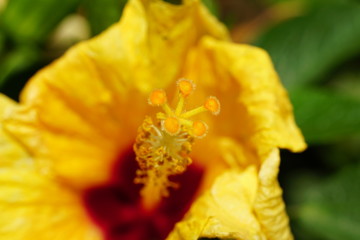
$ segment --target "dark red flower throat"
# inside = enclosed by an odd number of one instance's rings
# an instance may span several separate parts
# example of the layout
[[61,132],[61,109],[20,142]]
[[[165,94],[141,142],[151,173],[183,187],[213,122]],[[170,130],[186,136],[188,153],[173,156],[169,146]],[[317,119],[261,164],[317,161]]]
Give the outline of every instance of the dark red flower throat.
[[177,223],[184,215],[189,208],[198,188],[203,174],[203,170],[193,165],[189,166],[186,172],[180,175],[172,177],[173,181],[179,183],[180,187],[175,190],[170,188],[170,196],[163,199],[161,203],[154,209],[150,211],[144,209],[141,204],[141,198],[139,192],[142,186],[134,183],[135,174],[138,167],[135,158],[135,153],[130,149],[119,157],[117,162],[114,166],[112,178],[105,184],[90,189],[85,192],[84,197],[85,205],[89,214],[95,223],[103,230],[106,240],[164,240]]

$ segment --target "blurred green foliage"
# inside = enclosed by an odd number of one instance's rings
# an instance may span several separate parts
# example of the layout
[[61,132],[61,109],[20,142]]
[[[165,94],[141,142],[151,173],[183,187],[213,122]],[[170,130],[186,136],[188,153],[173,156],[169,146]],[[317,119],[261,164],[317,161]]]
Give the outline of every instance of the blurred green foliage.
[[[360,112],[356,109],[360,109],[360,99],[353,99],[345,93],[339,93],[335,91],[330,91],[325,87],[321,87],[324,83],[328,82],[333,70],[347,60],[358,56],[360,52],[360,45],[358,39],[360,39],[360,4],[354,3],[348,4],[327,4],[323,7],[314,9],[305,15],[285,22],[274,27],[257,40],[256,44],[266,49],[274,60],[275,66],[283,82],[289,91],[294,105],[296,118],[308,141],[312,143],[333,141],[351,135],[356,132],[360,133]],[[318,113],[321,108],[321,114]]]
[[[276,24],[263,33],[256,39],[255,44],[267,50],[272,58],[275,66],[284,84],[287,88],[294,107],[295,117],[309,145],[309,149],[298,156],[293,156],[283,151],[283,161],[280,178],[283,185],[295,238],[301,240],[328,240],[347,239],[351,240],[360,239],[360,232],[358,227],[360,222],[360,170],[359,164],[360,148],[360,45],[360,1],[342,0],[333,0],[329,1],[319,0],[298,0],[306,10],[299,16]],[[270,0],[271,5],[290,1],[276,1]]]
[[[360,208],[358,208],[360,192],[360,186],[358,185],[360,173],[360,163],[346,167],[330,177],[326,178],[321,178],[315,175],[311,175],[299,174],[296,178],[292,179],[294,188],[290,190],[291,195],[291,199],[297,206],[289,208],[291,214],[296,225],[296,232],[309,232],[315,237],[309,239],[323,239],[336,240],[340,239],[353,240],[359,239],[360,231],[358,227],[360,220]],[[310,233],[307,233],[308,238]]]
[[274,27],[257,40],[256,44],[268,50],[273,60],[283,82],[288,90],[314,84],[326,80],[329,71],[345,60],[357,56],[360,52],[360,45],[358,41],[360,38],[360,4],[326,4],[326,6],[315,9],[303,16],[289,20]]
[[327,90],[318,86],[317,88],[309,88],[297,89],[290,92],[290,96],[294,106],[294,112],[298,123],[309,144],[316,144],[334,142],[338,140],[344,140],[345,138],[360,132],[360,102],[359,100],[344,93],[340,93],[333,91]]
[[8,2],[5,10],[1,12],[0,19],[0,87],[14,75],[26,70],[37,64],[41,61],[41,48],[47,39],[49,35],[64,17],[75,10],[81,0],[65,0],[59,5],[57,0],[41,0],[37,1],[27,0],[13,0]]
[[119,20],[123,9],[127,1],[125,0],[85,0],[83,7],[87,18],[89,22],[92,34],[94,35],[98,34],[111,25]]
[[66,49],[59,49],[55,51],[49,47],[51,36],[62,21],[71,14],[77,13],[81,13],[87,18],[92,37],[119,20],[124,6],[126,2],[125,0],[63,0],[60,5],[58,0],[40,0],[36,1],[28,0],[12,0],[7,3],[6,7],[0,14],[0,91],[6,93],[11,97],[17,99],[19,91],[29,78],[40,68],[48,64],[63,53]]
[[58,0],[39,0],[35,1],[29,0],[12,0],[7,3],[5,11],[1,15],[0,21],[1,23],[1,29],[14,43],[21,44],[36,44],[44,42],[49,34],[53,31],[55,26],[67,15],[75,10],[81,0],[62,0],[60,5]]
[[[248,22],[234,22],[238,18],[235,14],[251,17],[248,13],[252,7],[253,20],[261,19],[263,13],[285,3],[299,3],[292,6],[301,12],[299,16],[271,22],[266,31],[262,30],[253,43],[268,51],[293,103],[296,120],[302,130],[310,148],[303,153],[296,155],[283,151],[280,176],[295,238],[299,240],[315,240],[360,239],[360,232],[358,226],[360,222],[360,167],[359,163],[360,146],[360,0],[202,0],[210,11],[222,21],[235,27]],[[126,0],[64,0],[60,2],[55,0],[11,0],[0,14],[0,91],[16,99],[23,85],[37,70],[51,62],[65,51],[68,46],[55,51],[49,46],[52,40],[51,36],[65,17],[75,13],[84,17],[87,21],[91,36],[96,35],[120,19]],[[182,0],[165,0],[172,4],[180,4]]]

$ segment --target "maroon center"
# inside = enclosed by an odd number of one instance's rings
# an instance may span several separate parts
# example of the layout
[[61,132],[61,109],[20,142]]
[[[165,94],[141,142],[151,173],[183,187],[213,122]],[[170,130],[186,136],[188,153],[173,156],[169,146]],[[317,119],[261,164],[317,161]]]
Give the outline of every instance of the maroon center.
[[203,170],[193,165],[189,166],[187,171],[181,175],[175,176],[171,179],[181,185],[177,190],[170,189],[170,196],[162,200],[158,207],[150,212],[143,209],[139,193],[141,186],[133,183],[137,166],[134,152],[129,150],[119,158],[114,168],[113,176],[110,181],[103,185],[91,188],[85,192],[84,197],[85,205],[89,214],[95,223],[103,230],[106,240],[141,240],[145,239],[152,240],[162,240],[166,238],[175,225],[183,216],[189,208],[202,178]]

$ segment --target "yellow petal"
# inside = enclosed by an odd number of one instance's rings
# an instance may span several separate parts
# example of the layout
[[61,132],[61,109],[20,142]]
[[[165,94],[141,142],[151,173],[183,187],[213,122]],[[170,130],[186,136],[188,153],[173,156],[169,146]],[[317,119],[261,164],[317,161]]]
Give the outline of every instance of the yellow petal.
[[21,95],[21,107],[6,120],[6,129],[25,145],[32,154],[52,161],[54,171],[66,181],[81,188],[101,182],[108,178],[113,164],[121,152],[130,148],[138,128],[149,109],[146,103],[147,93],[154,88],[165,87],[168,83],[176,80],[185,59],[186,52],[204,35],[211,35],[220,39],[229,39],[225,28],[212,17],[198,0],[191,0],[180,6],[156,0],[148,1],[130,0],[125,10],[121,21],[95,39],[79,44],[71,49],[61,58],[35,75],[30,81]]
[[96,227],[94,227],[84,211],[80,198],[75,193],[68,190],[66,186],[58,183],[44,171],[45,169],[40,168],[39,162],[32,159],[22,146],[2,130],[2,121],[4,117],[18,106],[11,100],[0,94],[0,213],[0,239],[19,240],[30,239],[47,240],[51,239],[58,240],[66,239],[79,240],[98,240],[102,239],[100,234]]
[[47,240],[52,239],[60,240],[64,239],[81,240],[98,240],[102,239],[99,231],[91,222],[84,211],[81,201],[75,194],[66,191],[66,186],[55,183],[50,177],[38,172],[34,166],[32,170],[29,165],[25,168],[7,167],[1,166],[0,171],[0,239],[19,240],[30,239]]
[[[1,94],[0,95],[0,168],[4,165],[8,165],[13,164],[15,160],[21,159],[25,159],[28,155],[22,147],[16,143],[14,139],[13,139],[9,136],[3,130],[3,120],[6,115],[10,114],[11,111],[16,107],[16,103],[11,100],[5,96]],[[22,164],[23,163],[17,162],[18,164]]]
[[200,237],[218,238],[230,238],[246,240],[265,239],[260,226],[253,211],[252,206],[256,195],[258,182],[256,170],[253,166],[248,168],[244,172],[234,171],[229,171],[219,176],[210,190],[197,200],[195,202],[183,220],[177,224],[172,232],[167,239],[170,240],[194,240]]
[[182,221],[178,223],[167,239],[170,240],[194,240],[200,237],[217,238],[231,238],[245,240],[293,240],[289,225],[288,219],[282,197],[282,191],[278,184],[277,177],[280,162],[279,151],[275,147],[263,162],[258,173],[254,164],[243,171],[235,170],[228,170],[218,177],[212,187],[199,198],[195,202],[187,214]]
[[230,169],[237,169],[241,171],[245,170],[249,166],[256,165],[260,162],[256,155],[251,148],[245,142],[241,142],[237,141],[233,138],[229,137],[211,136],[207,136],[203,141],[199,141],[194,145],[192,157],[197,164],[201,165],[204,169],[204,173],[202,181],[198,192],[201,193],[205,190],[210,188],[213,184],[215,179],[224,172]]
[[231,136],[246,144],[260,156],[268,154],[274,147],[286,148],[295,151],[301,151],[306,147],[303,137],[295,123],[291,105],[286,92],[282,86],[267,53],[260,49],[255,47],[216,40],[210,37],[205,37],[196,48],[189,52],[184,72],[185,77],[192,79],[198,83],[197,95],[201,90],[206,97],[210,92],[218,97],[222,105],[221,114],[215,118],[209,128],[214,137],[223,136]]
[[12,100],[4,95],[0,93],[0,120],[2,120],[4,119],[4,115],[8,114],[8,113],[11,109],[15,107],[16,104],[17,103]]
[[285,205],[282,198],[282,190],[279,185],[277,178],[279,170],[280,158],[278,149],[274,149],[263,163],[259,172],[259,183],[258,190],[254,205],[254,209],[264,232],[268,240],[292,240],[293,238],[289,226],[289,220],[285,210]]

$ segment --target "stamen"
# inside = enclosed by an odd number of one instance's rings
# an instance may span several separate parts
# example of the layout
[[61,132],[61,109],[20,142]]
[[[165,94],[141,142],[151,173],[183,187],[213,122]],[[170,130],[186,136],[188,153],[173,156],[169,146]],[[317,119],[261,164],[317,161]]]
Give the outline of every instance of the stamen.
[[215,97],[213,96],[209,96],[204,105],[205,108],[209,110],[212,114],[217,115],[220,113],[220,104],[219,100]]
[[162,121],[162,129],[167,132],[167,133],[171,135],[175,135],[179,133],[181,129],[180,126],[180,122],[177,118],[173,117],[169,117]]
[[184,97],[186,97],[193,93],[193,90],[194,92],[196,86],[194,82],[190,80],[184,78],[177,80],[177,86],[181,95]]
[[175,113],[176,115],[180,115],[182,112],[184,105],[185,102],[185,98],[192,94],[196,86],[194,82],[190,80],[184,78],[177,80],[177,85],[179,92],[179,98],[180,98],[176,108]]
[[150,95],[148,101],[150,105],[155,106],[160,106],[166,103],[167,101],[167,99],[165,91],[162,89],[157,89],[159,90],[154,90]]
[[206,136],[208,129],[208,128],[207,124],[201,121],[194,121],[193,124],[193,134],[195,137],[202,138]]
[[209,111],[214,114],[218,114],[220,110],[220,104],[216,97],[209,97],[206,101],[204,105],[189,111],[184,111],[185,102],[187,98],[195,89],[195,84],[190,80],[184,79],[180,79],[177,83],[179,98],[175,111],[169,106],[165,91],[161,89],[155,90],[151,92],[148,100],[150,105],[155,106],[161,106],[164,112],[157,113],[154,121],[148,115],[139,129],[134,148],[136,155],[136,159],[140,168],[137,172],[137,176],[134,181],[136,183],[144,185],[141,191],[142,199],[144,208],[150,210],[157,206],[163,197],[167,197],[169,194],[168,188],[176,188],[178,185],[169,180],[169,176],[183,173],[192,161],[188,154],[190,154],[194,138],[202,138],[207,134],[208,128],[207,124],[201,121],[192,121],[190,118],[202,112]]

